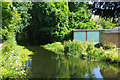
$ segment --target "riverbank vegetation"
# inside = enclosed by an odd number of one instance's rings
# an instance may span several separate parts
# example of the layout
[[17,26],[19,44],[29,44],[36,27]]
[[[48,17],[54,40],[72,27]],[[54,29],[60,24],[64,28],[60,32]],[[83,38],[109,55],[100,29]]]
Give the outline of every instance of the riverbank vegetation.
[[[29,59],[28,55],[33,53],[24,47],[26,45],[39,45],[48,43],[52,43],[53,44],[48,44],[43,47],[58,54],[74,57],[79,57],[83,59],[100,60],[110,61],[114,62],[118,62],[120,61],[117,55],[117,49],[107,45],[105,45],[99,48],[93,47],[95,46],[91,43],[77,42],[71,41],[67,41],[68,40],[72,40],[72,30],[75,29],[96,29],[100,28],[97,26],[96,22],[91,19],[93,14],[92,12],[93,4],[89,4],[88,2],[51,2],[33,2],[35,3],[29,2],[2,2],[2,27],[0,27],[1,30],[0,33],[2,36],[0,34],[0,38],[4,39],[3,40],[3,43],[2,50],[0,54],[0,78],[23,78],[26,74],[26,72],[25,61]],[[103,23],[101,18],[99,22],[98,23],[102,26],[105,26],[102,28],[109,28],[118,26],[111,23],[116,23],[112,19],[113,16],[110,16],[111,19],[106,21],[105,25],[101,24]],[[62,43],[60,43],[64,41],[65,39],[66,41],[67,42]],[[23,45],[23,46],[19,46],[19,45]],[[107,25],[110,24],[109,26]]]
[[[0,55],[1,58],[0,59],[1,64],[0,69],[0,78],[4,79],[5,77],[5,79],[14,78],[25,78],[27,73],[28,73],[29,70],[26,66],[26,61],[30,59],[31,58],[27,55],[32,55],[33,53],[27,49],[25,47],[21,46],[10,45],[10,43],[4,42],[1,54]],[[12,47],[15,46],[14,48]]]
[[57,54],[64,54],[64,47],[61,42],[54,42],[56,43],[48,44],[41,47],[47,48],[46,49],[56,53]]
[[[13,5],[17,4],[15,5],[20,5],[20,3],[4,2],[2,4],[2,26],[1,33],[3,37],[3,44],[2,49],[0,53],[0,77],[1,79],[18,78],[24,78],[27,73],[26,65],[25,60],[26,62],[29,58],[28,55],[33,54],[33,53],[24,47],[22,46],[17,45],[16,38],[16,34],[22,31],[26,24],[27,25],[29,24],[23,22],[28,20],[23,20],[26,18],[24,16],[30,15],[25,13],[27,13],[27,10],[26,10],[19,12],[18,11],[20,10],[19,7],[16,7]],[[24,4],[23,4],[21,5],[24,6],[26,5]],[[31,4],[29,3],[25,3],[27,4]],[[29,7],[28,5],[26,6],[28,7]],[[24,18],[22,18],[23,16]]]
[[[72,40],[72,30],[75,29],[98,29],[102,27],[104,29],[108,29],[114,27],[118,27],[117,23],[118,23],[118,19],[116,19],[117,21],[115,21],[115,15],[116,17],[118,15],[119,11],[119,9],[116,9],[119,4],[119,3],[117,4],[113,2],[116,6],[113,8],[115,8],[114,10],[108,9],[106,8],[111,8],[110,6],[105,8],[104,10],[98,8],[95,8],[94,4],[90,4],[87,2],[66,2],[34,2],[31,10],[29,10],[29,13],[32,17],[28,26],[26,27],[25,28],[22,33],[20,33],[16,36],[17,40],[18,43],[20,44],[24,43],[23,45],[27,43],[31,44],[32,45],[43,45],[48,43],[59,42],[59,41],[61,42],[65,40]],[[108,6],[109,4],[113,5],[111,3],[106,3],[102,2],[98,4],[102,4],[106,6]],[[101,14],[97,16],[100,18],[98,20],[93,17],[94,16],[98,15],[96,14]],[[98,6],[101,6],[100,8],[103,6],[100,5]],[[28,18],[27,16],[26,20]],[[113,14],[110,13],[112,12]],[[116,13],[117,11],[118,13]],[[97,9],[99,10],[96,10]]]
[[114,44],[106,44],[102,46],[98,47],[94,47],[99,44],[94,45],[93,43],[92,43],[77,41],[67,41],[62,44],[61,42],[57,42],[50,44],[44,45],[43,47],[48,50],[49,50],[58,54],[60,54],[60,53],[65,55],[67,56],[78,57],[82,59],[88,59],[92,61],[105,61],[116,62],[120,62],[120,59],[118,57],[118,50],[115,46]]

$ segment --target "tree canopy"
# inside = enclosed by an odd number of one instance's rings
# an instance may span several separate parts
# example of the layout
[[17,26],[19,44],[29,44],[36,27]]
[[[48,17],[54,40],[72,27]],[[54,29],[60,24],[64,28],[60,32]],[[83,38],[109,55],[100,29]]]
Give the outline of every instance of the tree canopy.
[[120,1],[118,2],[94,2],[94,9],[93,10],[94,14],[97,14],[103,17],[111,17],[116,18],[117,16],[117,19],[120,15]]
[[[95,12],[96,15],[99,11],[101,11],[99,15],[103,17],[105,16],[106,17],[111,15],[105,15],[108,14],[104,11],[108,8],[103,4],[110,4],[107,6],[113,6],[109,8],[115,12],[117,11],[119,14],[119,3],[115,3],[114,2],[112,3],[103,2],[99,3],[99,6],[98,3],[90,4],[87,2],[31,2],[15,2],[9,3],[3,2],[3,10],[2,8],[3,14],[3,28],[4,30],[8,29],[9,32],[10,30],[10,28],[12,28],[12,31],[15,32],[15,36],[17,32],[17,38],[18,42],[22,42],[22,41],[26,43],[25,41],[35,44],[43,44],[58,41],[60,41],[72,39],[72,30],[75,29],[97,29],[99,28],[96,24],[91,18],[94,12]],[[102,28],[110,28],[116,26],[113,24],[113,21],[107,19],[103,20],[103,19],[98,20],[98,21],[100,25],[105,26]],[[104,25],[102,21],[106,21],[105,23],[105,25]],[[100,6],[102,6],[106,9],[104,9],[101,7]],[[114,3],[116,6],[115,6],[112,4]],[[6,36],[5,30],[4,33]],[[97,8],[96,5],[97,4],[98,7]],[[93,8],[93,12],[92,14],[92,10]],[[115,18],[112,16],[111,16],[111,17]],[[111,23],[110,24],[110,25],[107,24]],[[94,6],[95,4],[95,7],[92,6]],[[105,12],[106,14],[103,13]],[[119,15],[118,13],[117,15]],[[107,21],[105,20],[109,20]],[[9,26],[13,26],[11,27]],[[109,27],[106,27],[107,26]]]
[[29,36],[29,39],[31,43],[34,40],[36,40],[35,44],[36,43],[44,43],[45,41],[47,42],[62,41],[67,39],[71,39],[71,38],[67,36],[71,35],[72,29],[96,29],[97,27],[95,23],[96,22],[91,21],[92,13],[89,8],[88,3],[83,3],[73,2],[75,3],[67,2],[37,2],[39,3],[34,2],[33,4],[33,8],[30,12],[31,16],[32,14],[32,20],[31,18],[30,25],[26,30]]

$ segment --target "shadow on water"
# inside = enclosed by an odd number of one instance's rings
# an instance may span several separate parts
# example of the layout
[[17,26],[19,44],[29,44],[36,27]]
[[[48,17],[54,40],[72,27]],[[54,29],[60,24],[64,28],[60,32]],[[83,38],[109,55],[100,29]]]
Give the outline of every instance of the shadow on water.
[[114,65],[114,66],[110,64],[103,62],[92,62],[83,60],[76,58],[72,58],[68,59],[64,57],[58,58],[60,57],[55,54],[51,52],[46,50],[43,48],[39,46],[33,46],[31,47],[26,47],[30,50],[34,52],[34,54],[29,61],[26,62],[26,65],[30,67],[31,67],[31,71],[29,73],[27,77],[30,78],[104,78],[102,79],[107,78],[120,78],[120,65],[119,68],[117,64]]

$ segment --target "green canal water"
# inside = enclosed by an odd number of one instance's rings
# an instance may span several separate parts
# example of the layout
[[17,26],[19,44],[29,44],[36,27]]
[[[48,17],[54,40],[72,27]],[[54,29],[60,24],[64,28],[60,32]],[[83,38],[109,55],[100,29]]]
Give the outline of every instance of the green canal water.
[[120,78],[120,66],[117,64],[110,64],[106,62],[92,62],[84,60],[82,60],[77,58],[73,58],[67,59],[69,58],[61,57],[60,55],[56,55],[56,54],[46,50],[41,47],[35,46],[31,46],[33,47],[27,47],[27,48],[35,53],[36,54],[32,55],[30,60],[26,62],[26,66],[31,68],[31,69],[28,75],[27,74],[27,78],[104,78],[102,79],[107,78]]

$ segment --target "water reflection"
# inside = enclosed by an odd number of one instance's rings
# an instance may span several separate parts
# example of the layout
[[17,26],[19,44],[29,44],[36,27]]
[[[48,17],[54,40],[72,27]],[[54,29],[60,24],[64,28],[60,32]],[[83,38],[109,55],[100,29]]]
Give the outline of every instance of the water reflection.
[[29,49],[33,51],[36,53],[32,56],[31,60],[26,62],[26,66],[30,66],[31,68],[31,72],[30,72],[28,77],[31,78],[118,78],[120,75],[120,67],[116,66],[116,67],[109,64],[97,62],[93,62],[77,59],[79,58],[72,58],[68,59],[64,57],[63,56],[60,60],[59,57],[58,55],[57,57],[57,55],[42,48],[38,47],[32,47]]
[[103,78],[103,77],[100,72],[100,67],[99,64],[97,68],[94,68],[93,72],[92,70],[92,74],[94,74],[94,77],[97,78]]
[[30,67],[32,64],[32,59],[31,59],[27,61],[26,62],[26,67]]

